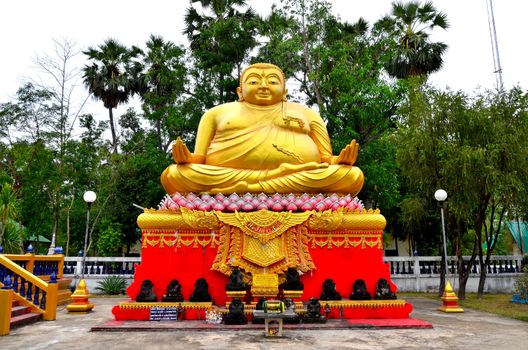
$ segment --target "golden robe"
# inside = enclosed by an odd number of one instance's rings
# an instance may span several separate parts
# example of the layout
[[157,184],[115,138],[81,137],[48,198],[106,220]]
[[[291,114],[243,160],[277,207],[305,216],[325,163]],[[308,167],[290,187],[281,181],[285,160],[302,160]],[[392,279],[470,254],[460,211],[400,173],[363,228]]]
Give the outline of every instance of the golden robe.
[[187,163],[170,165],[163,173],[160,180],[168,193],[204,192],[217,193],[234,189],[238,192],[267,193],[310,193],[329,192],[357,194],[363,185],[363,174],[359,168],[349,165],[336,164],[328,165],[333,159],[330,141],[324,122],[319,115],[310,109],[297,103],[285,102],[270,106],[257,106],[242,102],[233,102],[214,107],[204,114],[199,125],[194,154],[203,158],[205,164]]

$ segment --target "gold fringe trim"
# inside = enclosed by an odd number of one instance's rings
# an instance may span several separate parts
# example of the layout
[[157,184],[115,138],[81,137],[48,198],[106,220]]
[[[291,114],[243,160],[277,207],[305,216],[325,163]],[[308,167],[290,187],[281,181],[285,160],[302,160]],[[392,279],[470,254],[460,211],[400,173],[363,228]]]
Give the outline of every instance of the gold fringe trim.
[[400,308],[405,307],[407,301],[403,300],[364,300],[360,301],[354,300],[344,300],[330,301],[320,300],[321,307],[326,307],[326,305],[332,308],[376,308],[393,307]]
[[318,247],[322,248],[326,246],[330,250],[333,246],[338,247],[351,248],[349,247],[357,248],[359,245],[361,249],[372,248],[383,249],[383,241],[381,233],[375,232],[356,233],[344,232],[334,232],[330,233],[326,232],[308,232],[308,240],[312,249]]
[[204,247],[209,246],[214,248],[220,244],[220,239],[216,233],[216,231],[201,231],[197,230],[191,231],[171,231],[163,230],[148,229],[143,230],[142,243],[142,248],[155,247],[163,248],[166,246],[170,247],[175,246],[179,248],[183,246],[188,247],[192,245],[193,248]]
[[133,310],[144,309],[149,309],[153,307],[181,307],[186,310],[206,310],[212,308],[212,302],[119,302],[119,307],[123,309],[129,309]]

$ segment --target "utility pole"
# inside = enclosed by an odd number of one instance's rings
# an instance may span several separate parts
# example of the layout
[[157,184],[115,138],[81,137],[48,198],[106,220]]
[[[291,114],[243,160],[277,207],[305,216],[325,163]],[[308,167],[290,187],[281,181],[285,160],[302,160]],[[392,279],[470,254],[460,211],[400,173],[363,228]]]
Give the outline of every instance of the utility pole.
[[492,0],[486,0],[487,5],[488,21],[490,36],[492,51],[494,67],[494,74],[496,74],[496,84],[499,91],[503,90],[504,86],[502,74],[502,69],[499,52],[495,21],[494,15],[493,2]]

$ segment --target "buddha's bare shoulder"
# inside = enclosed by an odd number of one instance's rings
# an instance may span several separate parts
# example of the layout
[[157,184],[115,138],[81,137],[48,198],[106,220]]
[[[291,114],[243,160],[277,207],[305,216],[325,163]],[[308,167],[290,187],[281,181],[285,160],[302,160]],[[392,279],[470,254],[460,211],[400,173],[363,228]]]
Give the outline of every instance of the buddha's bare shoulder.
[[222,104],[213,107],[206,112],[207,113],[216,114],[220,114],[227,111],[232,111],[240,108],[240,103],[238,102],[230,102]]
[[317,112],[311,108],[305,105],[295,102],[287,102],[288,115],[289,114],[300,116],[303,116],[311,118],[319,118],[319,116]]

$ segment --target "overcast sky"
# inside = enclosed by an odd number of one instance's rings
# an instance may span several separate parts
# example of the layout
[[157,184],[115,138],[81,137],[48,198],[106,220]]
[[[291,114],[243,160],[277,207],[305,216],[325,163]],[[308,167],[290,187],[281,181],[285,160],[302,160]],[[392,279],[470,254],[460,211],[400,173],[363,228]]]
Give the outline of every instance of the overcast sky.
[[[184,13],[189,4],[187,0],[170,1],[154,0],[92,0],[85,2],[70,0],[11,0],[0,3],[0,45],[2,53],[0,68],[0,102],[5,102],[11,98],[27,76],[34,76],[33,57],[52,52],[53,39],[60,40],[64,38],[75,41],[80,49],[101,44],[105,38],[112,37],[127,45],[143,45],[151,33],[161,35],[165,39],[184,44],[182,34]],[[447,14],[451,26],[448,31],[437,30],[432,39],[442,41],[449,45],[442,71],[431,76],[431,81],[439,86],[472,91],[478,88],[494,88],[495,81],[486,5],[486,0],[434,0],[436,7]],[[517,84],[528,89],[528,79],[525,36],[527,24],[528,2],[524,0],[494,0],[494,7],[504,81],[507,88]],[[343,19],[352,22],[362,17],[372,22],[390,12],[392,0],[332,0],[334,12]],[[258,13],[269,13],[271,0],[253,0],[249,2]]]

